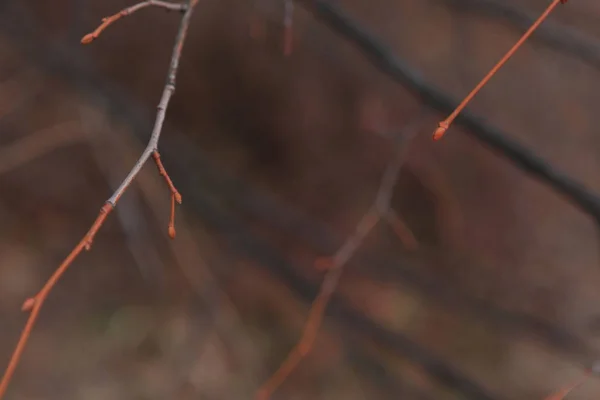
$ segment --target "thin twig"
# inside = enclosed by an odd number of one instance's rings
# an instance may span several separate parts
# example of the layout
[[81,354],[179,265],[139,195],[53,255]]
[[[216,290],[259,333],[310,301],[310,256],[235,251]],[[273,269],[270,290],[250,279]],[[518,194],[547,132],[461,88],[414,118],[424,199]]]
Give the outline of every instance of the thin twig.
[[[408,66],[374,35],[360,25],[345,12],[327,0],[295,0],[307,8],[318,19],[360,50],[374,66],[417,95],[427,105],[441,112],[451,112],[458,102],[428,82],[417,72]],[[530,149],[511,139],[509,135],[484,121],[481,117],[465,110],[457,116],[455,123],[464,126],[466,133],[495,150],[525,172],[539,179],[567,198],[585,212],[594,217],[600,225],[600,197],[584,186],[538,156]]]
[[256,395],[256,400],[267,400],[284,381],[311,350],[322,322],[326,308],[337,286],[344,267],[362,244],[366,237],[380,220],[384,216],[388,213],[393,189],[403,161],[407,142],[416,134],[422,118],[417,118],[403,133],[400,148],[384,173],[374,203],[356,226],[354,234],[337,250],[333,257],[326,261],[318,258],[317,263],[325,267],[327,271],[319,292],[312,304],[309,313],[301,338],[275,373],[265,382]]
[[[337,321],[341,322],[344,329],[354,335],[359,335],[395,357],[408,361],[418,366],[435,381],[448,388],[461,394],[462,398],[476,400],[495,400],[499,398],[459,368],[419,344],[402,332],[385,328],[355,308],[338,294],[334,292],[329,305]],[[256,235],[239,218],[221,210],[207,195],[206,189],[196,184],[204,181],[199,179],[198,174],[188,177],[196,183],[190,185],[188,197],[193,199],[195,206],[191,210],[201,217],[205,224],[223,236],[226,241],[227,248],[232,256],[251,260],[254,265],[282,281],[288,288],[305,301],[309,301],[317,296],[319,289],[296,268],[278,249]]]
[[[600,42],[593,37],[567,25],[555,22],[547,21],[539,27],[530,39],[538,42],[555,50],[579,60],[595,68],[600,70]],[[504,20],[514,28],[520,30],[526,29],[537,19],[529,13],[503,0],[440,0],[457,12]]]
[[171,194],[171,208],[168,230],[169,238],[174,239],[176,235],[175,222],[175,203],[180,204],[182,203],[182,198],[180,194],[174,185],[171,179],[167,173],[161,161],[159,152],[156,149],[152,154],[160,174],[166,182],[170,190]]
[[157,0],[146,0],[144,1],[124,9],[113,15],[103,18],[101,25],[97,27],[94,31],[84,36],[81,40],[81,44],[89,44],[94,40],[109,26],[121,18],[130,15],[139,10],[151,6],[160,7],[172,11],[185,11],[187,7],[187,3],[173,3]]
[[33,297],[27,299],[22,306],[22,311],[30,311],[29,317],[9,362],[8,366],[0,382],[0,399],[5,393],[11,378],[17,366],[42,306],[49,293],[77,256],[85,249],[90,249],[93,240],[96,233],[112,210],[111,204],[107,203],[101,209],[98,216],[87,233],[52,275],[37,294]]
[[[120,201],[119,206],[114,210],[125,235],[124,240],[140,272],[146,281],[156,287],[162,283],[163,266],[161,258],[149,234],[149,228],[142,212],[143,202],[138,190],[130,190],[127,196]],[[112,190],[118,187],[122,179],[122,172],[132,164],[134,160],[121,167],[120,159],[116,153],[116,146],[107,143],[107,137],[122,135],[126,132],[122,129],[111,127],[99,111],[104,109],[105,105],[93,107],[85,105],[79,106],[81,124],[90,144],[97,165],[103,172]],[[140,185],[141,174],[136,181],[138,189]],[[139,154],[142,149],[136,149],[135,155]]]
[[[244,329],[241,319],[231,298],[220,286],[219,277],[213,273],[204,255],[198,247],[197,243],[202,243],[209,249],[213,248],[212,239],[205,233],[199,241],[194,237],[194,233],[198,236],[199,230],[193,230],[184,220],[178,224],[177,241],[169,241],[168,245],[176,266],[179,268],[193,292],[206,304],[206,308],[211,311],[213,321],[216,329],[232,349],[232,353],[238,355],[245,354],[252,351],[255,346],[246,334],[234,335],[234,333]],[[108,167],[115,166],[121,170],[133,162],[132,156],[140,152],[140,144],[129,135],[124,132],[116,132],[107,127],[102,136],[114,150],[114,161],[104,158],[100,161]],[[167,205],[165,199],[160,195],[161,187],[159,179],[147,170],[142,170],[135,182],[143,201],[147,204],[157,223],[163,224],[165,219],[162,211]],[[243,365],[242,369],[249,376],[258,373],[265,368],[261,365],[249,365],[248,361],[242,358],[235,361]],[[102,108],[108,106],[106,99],[98,98]],[[122,202],[129,199],[130,192],[128,198],[122,200],[116,211],[122,210]],[[256,382],[252,382],[249,391],[256,387]]]
[[572,383],[564,387],[558,391],[547,397],[543,400],[562,400],[575,389],[584,384],[591,376],[591,370],[587,370],[585,373]]
[[49,293],[74,260],[84,249],[89,250],[96,233],[103,224],[108,215],[114,208],[118,201],[150,156],[156,151],[169,101],[175,89],[175,80],[183,45],[188,29],[192,13],[197,0],[189,0],[186,7],[186,11],[182,18],[177,35],[167,76],[167,81],[159,105],[154,127],[148,145],[135,165],[122,183],[101,209],[99,214],[88,232],[71,252],[38,293],[25,301],[22,307],[23,311],[30,311],[29,317],[10,360],[7,368],[0,382],[0,398],[2,398],[14,373],[42,306]]
[[452,123],[458,115],[468,104],[474,97],[522,45],[537,28],[550,14],[559,4],[565,4],[568,0],[552,0],[552,2],[526,32],[522,36],[501,59],[463,100],[447,118],[439,123],[438,127],[435,131],[433,137],[434,140],[440,140],[449,128]]

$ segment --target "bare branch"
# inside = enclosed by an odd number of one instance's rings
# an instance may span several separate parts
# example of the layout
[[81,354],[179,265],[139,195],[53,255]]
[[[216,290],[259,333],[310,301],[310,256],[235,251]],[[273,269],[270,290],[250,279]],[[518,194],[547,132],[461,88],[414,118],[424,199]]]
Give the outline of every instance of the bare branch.
[[[167,79],[159,105],[154,127],[148,145],[126,178],[112,196],[108,199],[88,232],[62,263],[38,293],[33,297],[26,300],[22,306],[23,311],[30,311],[30,315],[0,383],[0,399],[4,395],[21,356],[45,299],[56,283],[69,267],[75,259],[84,249],[89,250],[95,235],[103,224],[107,216],[114,208],[120,198],[137,175],[150,156],[156,152],[159,139],[169,101],[175,90],[175,80],[182,49],[187,33],[192,13],[197,0],[190,0],[185,7],[186,11],[182,18],[172,54],[170,65],[167,75]],[[175,201],[175,195],[173,191],[171,196]]]
[[567,2],[567,0],[552,0],[552,2],[532,25],[522,36],[501,59],[476,86],[461,102],[449,116],[438,124],[438,128],[434,131],[433,140],[440,140],[458,115],[487,83],[512,56],[522,45],[559,4],[563,4]]
[[[356,226],[354,234],[342,245],[330,259],[317,259],[319,269],[325,268],[327,271],[318,294],[311,306],[308,318],[301,337],[299,341],[289,354],[277,371],[265,382],[256,395],[256,400],[267,400],[284,381],[311,350],[324,317],[325,310],[336,288],[345,265],[352,257],[381,218],[388,213],[392,191],[402,164],[406,148],[406,144],[417,132],[424,116],[420,116],[407,127],[401,136],[400,147],[384,173],[374,203]],[[414,236],[411,232],[410,248],[416,248]],[[407,235],[403,233],[399,238],[403,238]]]
[[[417,72],[404,63],[370,32],[357,24],[347,13],[325,0],[295,0],[307,8],[317,18],[355,46],[366,56],[373,65],[418,96],[426,105],[443,112],[450,112],[456,107],[457,101],[428,82]],[[594,217],[597,223],[600,223],[600,197],[561,171],[556,169],[529,149],[511,139],[509,135],[487,123],[483,119],[465,109],[454,122],[463,126],[468,134],[499,153],[525,172],[539,179],[567,198],[585,212]]]
[[174,239],[176,234],[174,218],[175,220],[175,203],[180,204],[182,203],[182,198],[180,194],[174,185],[171,179],[167,173],[161,161],[159,152],[156,149],[152,154],[159,171],[160,175],[164,178],[171,192],[171,211],[168,229],[168,233],[171,238]]
[[187,4],[183,3],[173,3],[157,0],[146,0],[144,1],[124,9],[113,15],[102,19],[102,24],[92,32],[84,36],[81,40],[81,44],[89,44],[94,40],[109,26],[121,18],[132,14],[140,9],[152,6],[163,8],[172,11],[185,11],[187,8]]

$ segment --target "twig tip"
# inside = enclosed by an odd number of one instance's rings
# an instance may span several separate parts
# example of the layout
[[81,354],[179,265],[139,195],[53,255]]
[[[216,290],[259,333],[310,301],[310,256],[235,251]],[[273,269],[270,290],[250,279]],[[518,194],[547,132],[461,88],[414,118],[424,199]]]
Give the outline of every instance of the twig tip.
[[81,44],[88,44],[92,42],[95,38],[93,33],[90,33],[86,35],[81,39]]
[[21,308],[21,310],[24,312],[30,311],[34,306],[36,301],[34,296],[33,297],[26,299]]
[[439,124],[433,135],[433,140],[436,141],[440,140],[442,138],[449,128],[449,124],[445,121],[443,121],[439,123]]

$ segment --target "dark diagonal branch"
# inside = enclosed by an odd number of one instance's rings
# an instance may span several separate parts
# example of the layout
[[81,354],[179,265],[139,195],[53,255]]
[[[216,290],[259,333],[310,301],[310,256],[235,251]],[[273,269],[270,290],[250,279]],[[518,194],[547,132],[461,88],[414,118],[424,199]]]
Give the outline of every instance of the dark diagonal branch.
[[491,69],[486,75],[458,105],[447,118],[439,123],[437,128],[434,133],[433,138],[435,140],[441,139],[459,114],[466,108],[469,103],[476,95],[492,78],[508,61],[535,31],[550,15],[559,4],[565,4],[567,0],[553,0],[550,4],[519,39],[509,50]]
[[[378,68],[393,79],[420,97],[422,101],[438,111],[446,113],[452,112],[459,103],[439,90],[402,62],[372,34],[359,26],[356,22],[342,11],[325,0],[297,0],[314,14],[321,21],[333,30],[352,43]],[[552,166],[529,149],[512,140],[503,132],[487,123],[479,117],[466,110],[456,117],[455,123],[464,127],[469,134],[510,160],[518,167],[552,187],[594,218],[600,225],[600,198],[582,185]]]
[[[600,70],[600,43],[592,38],[574,29],[556,22],[547,21],[534,32],[531,39],[588,64]],[[480,15],[505,21],[519,30],[525,29],[535,21],[535,17],[524,11],[513,6],[507,2],[495,0],[441,0],[454,10],[465,13]]]

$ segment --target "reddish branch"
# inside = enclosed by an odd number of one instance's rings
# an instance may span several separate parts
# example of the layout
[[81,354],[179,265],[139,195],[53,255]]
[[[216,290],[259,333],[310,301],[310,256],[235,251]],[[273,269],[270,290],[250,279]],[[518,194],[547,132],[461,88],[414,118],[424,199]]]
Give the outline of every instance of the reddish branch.
[[167,76],[167,81],[160,100],[153,130],[149,141],[144,151],[134,166],[118,188],[102,207],[98,216],[87,233],[56,270],[37,294],[24,302],[22,310],[30,313],[24,328],[0,383],[0,399],[5,394],[9,383],[14,373],[44,302],[50,292],[75,259],[84,249],[89,250],[97,232],[103,224],[109,214],[115,207],[118,201],[136,177],[150,156],[153,156],[160,173],[165,179],[171,192],[172,203],[171,212],[171,221],[169,225],[169,234],[173,237],[175,233],[174,224],[174,202],[181,203],[181,196],[174,186],[161,162],[157,147],[169,102],[175,90],[176,75],[183,45],[186,37],[192,12],[198,0],[190,0],[186,3],[178,4],[148,0],[126,9],[117,14],[104,19],[102,25],[92,33],[87,35],[82,39],[82,43],[88,43],[98,36],[106,27],[121,17],[148,6],[157,6],[169,9],[185,11],[181,21],[175,43]]
[[553,0],[552,2],[540,16],[514,45],[463,100],[449,116],[438,124],[438,128],[434,131],[433,139],[438,140],[442,138],[454,120],[473,98],[498,71],[512,56],[522,45],[529,37],[559,4],[564,4],[569,0]]
[[580,377],[576,381],[545,398],[544,400],[562,400],[575,389],[583,384],[590,378],[592,371],[588,370]]
[[175,203],[180,204],[182,203],[182,198],[180,194],[174,185],[171,179],[167,173],[160,159],[160,154],[155,150],[152,154],[159,171],[159,172],[164,178],[171,192],[171,211],[169,223],[168,228],[168,233],[171,238],[174,238],[176,234],[174,221],[175,217]]
[[94,40],[109,26],[121,18],[129,15],[143,8],[153,6],[175,11],[185,11],[188,5],[184,3],[173,3],[157,0],[147,0],[126,8],[111,16],[102,19],[102,24],[99,26],[92,32],[84,36],[81,40],[81,44],[88,44]]
[[415,249],[418,244],[413,234],[394,212],[390,207],[390,203],[395,185],[404,159],[407,143],[416,133],[420,124],[421,118],[417,118],[417,122],[410,125],[400,137],[400,146],[394,158],[389,164],[382,178],[380,186],[374,202],[366,214],[360,220],[353,235],[340,247],[332,257],[317,259],[316,266],[327,271],[319,292],[312,304],[301,338],[278,369],[263,385],[256,394],[256,400],[267,400],[284,381],[311,350],[324,317],[325,310],[337,286],[344,267],[361,245],[366,237],[381,219],[390,222],[405,246],[410,249]]

